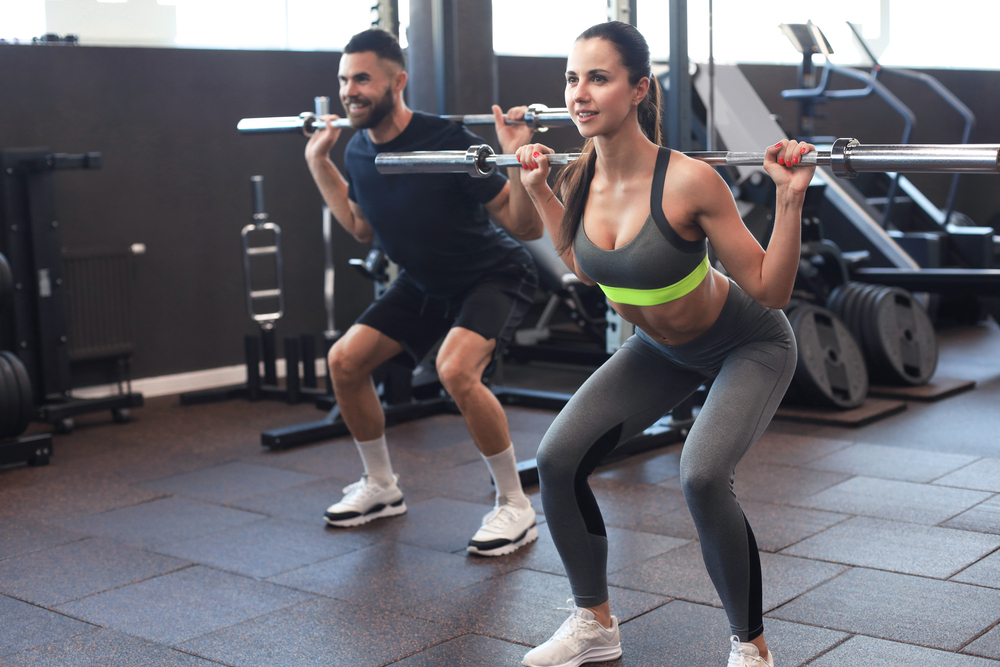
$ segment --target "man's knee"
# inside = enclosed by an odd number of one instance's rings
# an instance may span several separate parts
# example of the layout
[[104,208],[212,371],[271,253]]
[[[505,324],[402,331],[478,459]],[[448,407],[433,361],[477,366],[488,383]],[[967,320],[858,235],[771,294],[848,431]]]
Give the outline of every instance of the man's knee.
[[367,379],[378,364],[376,360],[372,360],[372,353],[366,351],[371,350],[372,346],[358,340],[358,336],[344,336],[331,347],[327,360],[334,383],[349,383],[363,381]]
[[477,374],[477,366],[475,362],[456,354],[451,355],[439,355],[436,364],[439,379],[446,390],[454,397],[458,394],[467,392],[477,383],[481,381]]

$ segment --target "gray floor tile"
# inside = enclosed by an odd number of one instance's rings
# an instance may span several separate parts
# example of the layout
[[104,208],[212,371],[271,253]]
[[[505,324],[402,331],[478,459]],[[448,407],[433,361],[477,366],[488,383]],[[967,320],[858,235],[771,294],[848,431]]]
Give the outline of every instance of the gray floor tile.
[[184,541],[156,547],[157,552],[251,577],[263,578],[367,547],[370,542],[365,536],[346,532],[337,534],[319,525],[311,526],[294,522],[267,519]]
[[1000,591],[962,584],[880,571],[855,568],[770,613],[772,617],[896,641],[956,651],[1000,619]]
[[996,667],[997,663],[990,660],[932,649],[863,636],[855,636],[810,664],[810,667],[841,667],[845,665],[866,665],[882,667],[910,667],[914,665],[933,665],[937,667]]
[[193,472],[142,483],[140,487],[216,503],[224,503],[250,496],[279,490],[319,479],[317,475],[236,461]]
[[615,480],[623,482],[647,484],[658,484],[679,475],[679,463],[682,444],[676,444],[629,458],[600,468],[592,475],[592,479],[602,479]]
[[246,510],[278,518],[291,519],[300,522],[319,526],[324,525],[323,514],[328,507],[338,501],[343,495],[343,488],[358,480],[344,477],[326,477],[322,479],[270,493],[266,493],[228,502],[227,507]]
[[794,502],[829,488],[847,479],[849,475],[845,473],[822,471],[816,471],[779,465],[762,464],[758,465],[742,464],[736,470],[734,487],[737,497],[741,500],[753,500],[774,504],[798,504]]
[[994,496],[939,525],[946,527],[984,533],[1000,534],[1000,496]]
[[686,505],[670,512],[656,516],[644,517],[638,522],[632,527],[636,530],[658,534],[683,539],[698,539],[698,534],[689,510]]
[[409,504],[405,521],[395,522],[398,529],[394,536],[397,541],[438,551],[449,553],[465,552],[471,537],[479,529],[483,516],[489,512],[493,506],[455,500],[448,498],[433,498],[428,500]]
[[985,458],[976,461],[956,471],[937,479],[934,483],[940,485],[995,492],[1000,492],[1000,459],[994,458]]
[[892,446],[866,444],[860,443],[807,463],[803,466],[813,469],[842,472],[865,476],[916,482],[927,482],[934,480],[975,461],[976,457],[972,456],[928,451]]
[[309,599],[310,595],[271,584],[198,566],[59,606],[59,611],[90,622],[165,644],[175,644],[230,625]]
[[[722,604],[705,567],[699,543],[691,543],[665,554],[609,575],[609,582],[615,585],[717,606]],[[767,610],[778,606],[842,572],[845,568],[837,565],[763,552],[760,557],[763,583],[763,608]]]
[[959,514],[989,497],[989,493],[922,484],[865,477],[855,477],[826,490],[795,502],[796,505],[837,512],[931,525],[937,524]]
[[392,667],[476,667],[510,665],[519,665],[523,656],[529,649],[525,646],[474,634],[466,634],[433,647],[394,663]]
[[[572,594],[566,577],[527,570],[517,570],[464,589],[448,593],[428,602],[410,607],[405,610],[407,614],[492,637],[535,647],[546,640],[571,613],[562,609]],[[612,587],[609,592],[612,613],[622,622],[663,604],[668,599],[662,596]]]
[[13,598],[0,595],[0,632],[0,656],[8,655],[94,630],[94,626]]
[[963,652],[996,660],[1000,660],[1000,627],[995,627],[990,630],[963,648]]
[[324,598],[317,598],[219,630],[179,645],[184,650],[205,657],[241,667],[373,667],[390,663],[446,640],[461,632],[446,626]]
[[769,464],[787,466],[803,466],[812,461],[852,445],[851,440],[826,438],[813,435],[795,435],[775,432],[770,427],[747,453],[742,463],[748,465]]
[[625,528],[633,528],[644,520],[685,506],[684,496],[679,489],[658,485],[634,483],[611,479],[591,478],[590,480],[590,486],[599,505],[605,524]]
[[[688,540],[631,530],[607,527],[608,541],[608,571],[613,572],[642,562],[688,543]],[[565,571],[562,562],[553,542],[547,524],[538,525],[539,539],[529,547],[523,548],[505,557],[508,562],[517,567],[560,575],[564,575]]]
[[995,552],[973,564],[950,579],[953,581],[973,584],[995,588],[1000,588],[1000,552]]
[[[622,625],[621,636],[623,651],[622,664],[631,667],[666,667],[721,666],[725,664],[730,651],[731,628],[723,610],[678,600],[669,603]],[[845,633],[775,620],[767,619],[765,623],[765,638],[776,659],[775,664],[784,667],[797,667],[848,637]]]
[[507,569],[502,559],[487,559],[448,554],[403,544],[387,542],[270,578],[276,583],[358,604],[388,610],[400,609],[479,582]]
[[144,551],[101,538],[91,538],[0,562],[0,592],[49,607],[103,591],[140,581],[189,566],[186,561]]
[[7,657],[1,663],[6,667],[135,667],[139,666],[202,667],[212,667],[219,664],[164,646],[112,630],[102,629],[61,640]]
[[264,520],[263,515],[221,507],[183,498],[165,498],[145,503],[76,519],[70,523],[74,529],[91,535],[107,537],[119,541],[139,546],[150,547],[188,539],[250,522]]
[[14,520],[10,521],[0,521],[0,560],[45,549],[83,539],[87,536],[78,532],[55,526],[34,522],[27,523]]
[[741,502],[741,506],[752,528],[759,549],[772,552],[776,552],[807,537],[846,520],[848,516],[843,514],[770,504],[747,500]]
[[944,579],[1000,547],[1000,537],[955,530],[861,517],[857,517],[833,527],[786,549],[780,553],[853,565]]

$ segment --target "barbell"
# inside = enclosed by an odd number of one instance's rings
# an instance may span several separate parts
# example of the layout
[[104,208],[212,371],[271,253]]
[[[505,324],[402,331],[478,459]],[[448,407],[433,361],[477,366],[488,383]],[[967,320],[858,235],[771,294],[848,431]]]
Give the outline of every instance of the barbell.
[[[842,138],[836,140],[829,151],[807,153],[796,166],[829,166],[839,178],[853,178],[862,172],[953,173],[1000,173],[1000,144],[862,144],[856,139]],[[470,146],[468,150],[382,153],[375,157],[376,169],[383,174],[442,173],[465,173],[478,178],[489,177],[496,168],[521,166],[515,154],[496,154],[488,144]],[[687,156],[715,166],[762,166],[765,152],[739,152],[709,151],[705,152],[685,152]],[[566,165],[580,158],[581,153],[557,154],[546,155],[550,166]]]
[[[311,136],[316,132],[325,128],[327,124],[318,118],[329,113],[329,98],[325,97],[315,97],[316,112],[304,112],[298,116],[282,117],[244,118],[238,122],[237,129],[242,133],[249,134],[295,132],[301,132],[307,136]],[[544,132],[550,127],[573,126],[573,121],[567,109],[552,109],[540,104],[533,104],[528,107],[523,119],[505,121],[507,125],[527,125]],[[493,114],[441,115],[445,119],[460,122],[466,125],[493,125],[495,121]],[[350,120],[345,117],[332,121],[335,128],[351,128]]]

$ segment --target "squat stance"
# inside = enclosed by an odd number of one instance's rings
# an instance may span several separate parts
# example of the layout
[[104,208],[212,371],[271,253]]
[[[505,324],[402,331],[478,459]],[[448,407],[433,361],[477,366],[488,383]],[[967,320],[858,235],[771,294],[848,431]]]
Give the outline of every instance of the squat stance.
[[[614,659],[621,654],[617,619],[611,615],[606,574],[608,545],[604,522],[586,479],[609,451],[648,427],[706,381],[715,378],[707,400],[685,442],[681,458],[681,485],[699,534],[705,564],[722,601],[731,627],[730,667],[774,667],[763,637],[760,562],[753,533],[732,490],[734,469],[770,421],[794,372],[796,352],[789,324],[781,310],[790,297],[799,256],[801,206],[814,169],[787,169],[813,146],[784,141],[766,150],[764,166],[778,187],[774,231],[765,253],[742,223],[727,185],[710,166],[660,146],[659,86],[650,73],[648,46],[634,26],[610,21],[588,29],[577,40],[567,61],[565,99],[572,118],[587,141],[581,159],[564,169],[556,185],[558,199],[547,184],[549,148],[536,143],[518,149],[526,187],[567,266],[587,284],[599,284],[618,314],[636,325],[636,332],[575,394],[544,436],[536,456],[547,523],[571,583],[573,614],[547,642],[527,653],[523,664],[535,667],[574,667],[586,662]],[[709,266],[706,239],[710,241],[729,277]]]
[[[441,382],[458,406],[497,486],[496,504],[470,542],[470,553],[499,556],[537,538],[535,513],[521,488],[505,415],[497,399],[482,382],[483,374],[507,343],[532,301],[538,281],[529,253],[513,238],[538,238],[542,232],[541,221],[522,187],[513,192],[506,178],[499,174],[483,180],[447,175],[381,176],[374,167],[374,157],[382,151],[447,150],[484,142],[461,125],[409,109],[402,98],[407,79],[404,56],[394,35],[374,28],[354,36],[345,48],[339,67],[340,100],[356,132],[345,149],[345,173],[341,173],[328,157],[341,132],[332,126],[312,136],[305,150],[306,160],[317,186],[338,222],[359,242],[376,241],[403,270],[387,292],[367,309],[330,351],[329,365],[338,404],[364,463],[365,473],[359,481],[344,488],[345,496],[326,511],[325,520],[333,526],[348,527],[406,512],[403,494],[391,465],[384,432],[385,417],[370,374],[379,364],[406,351],[417,362],[444,336],[435,364]],[[494,106],[498,138],[508,151],[530,140],[532,128],[506,126],[499,108]],[[513,109],[510,117],[521,117],[524,109]]]

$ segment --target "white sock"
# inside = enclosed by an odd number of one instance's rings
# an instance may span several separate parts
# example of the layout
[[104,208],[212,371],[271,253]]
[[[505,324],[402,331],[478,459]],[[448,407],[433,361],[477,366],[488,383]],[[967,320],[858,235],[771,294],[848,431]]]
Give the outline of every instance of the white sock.
[[375,440],[363,441],[354,440],[364,465],[365,471],[368,477],[383,487],[388,487],[393,483],[394,477],[384,434]]
[[525,510],[530,506],[530,501],[523,492],[516,466],[516,458],[513,446],[511,446],[499,454],[488,456],[482,455],[492,475],[497,491],[497,504],[509,504]]

